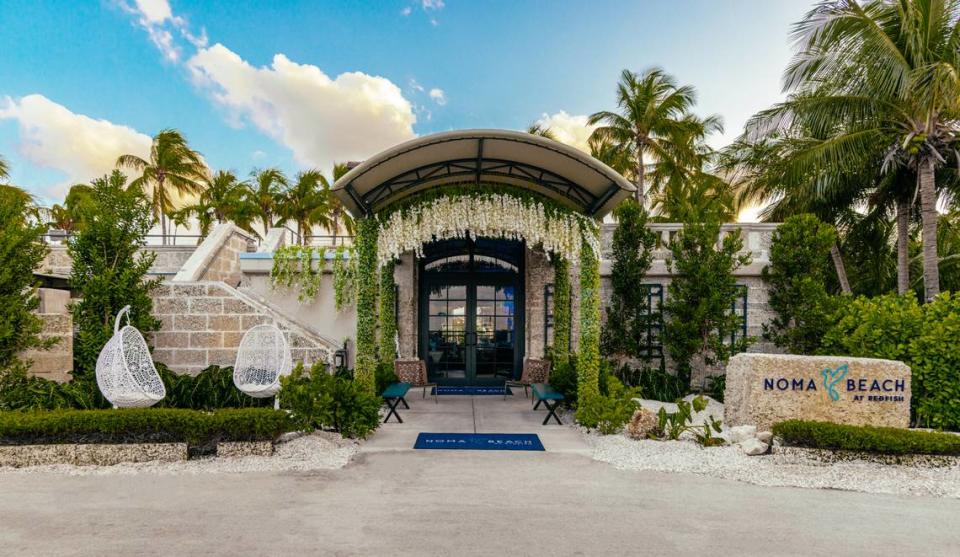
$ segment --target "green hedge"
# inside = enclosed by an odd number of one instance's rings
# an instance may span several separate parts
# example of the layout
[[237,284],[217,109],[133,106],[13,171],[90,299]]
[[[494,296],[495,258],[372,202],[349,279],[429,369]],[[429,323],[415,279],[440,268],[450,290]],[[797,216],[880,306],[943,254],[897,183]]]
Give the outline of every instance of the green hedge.
[[773,434],[781,438],[785,445],[818,449],[843,450],[894,455],[945,455],[960,456],[960,436],[950,434],[882,427],[844,425],[825,422],[790,420],[773,425]]
[[62,410],[27,412],[0,412],[0,445],[79,443],[116,443],[185,442],[195,445],[206,445],[221,441],[272,441],[285,432],[295,429],[286,412],[260,408],[238,409],[227,409],[209,412],[182,409],[146,408],[141,409],[93,410]]

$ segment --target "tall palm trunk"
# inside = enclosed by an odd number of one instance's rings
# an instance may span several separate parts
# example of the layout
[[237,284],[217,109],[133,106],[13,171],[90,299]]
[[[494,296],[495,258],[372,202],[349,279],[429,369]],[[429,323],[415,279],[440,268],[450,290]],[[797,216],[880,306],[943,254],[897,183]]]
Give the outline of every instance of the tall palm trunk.
[[897,229],[897,288],[898,294],[902,295],[906,294],[909,288],[909,215],[910,205],[909,200],[902,199],[897,201],[896,217]]
[[645,198],[645,194],[644,190],[645,186],[644,161],[643,151],[642,148],[638,150],[636,173],[637,177],[636,182],[636,186],[635,199],[641,207],[644,207]]
[[831,248],[830,253],[835,268],[842,292],[845,295],[849,295],[852,293],[845,269],[845,265],[841,253],[839,249],[839,245],[835,242]]
[[937,236],[938,213],[936,207],[936,195],[934,166],[935,162],[932,156],[926,156],[921,162],[919,171],[920,177],[920,189],[922,232],[923,278],[925,294],[925,299],[929,301],[940,294],[938,261]]

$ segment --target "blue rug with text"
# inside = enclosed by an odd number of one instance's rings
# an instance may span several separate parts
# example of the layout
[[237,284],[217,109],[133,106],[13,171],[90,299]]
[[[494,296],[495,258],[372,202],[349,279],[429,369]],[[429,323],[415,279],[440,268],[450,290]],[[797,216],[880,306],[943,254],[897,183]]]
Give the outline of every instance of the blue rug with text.
[[[498,395],[503,396],[505,387],[501,386],[439,386],[434,389],[438,395]],[[512,395],[512,391],[508,389],[506,393]],[[435,394],[432,389],[431,394]]]
[[479,450],[545,451],[544,447],[537,434],[507,434],[499,433],[481,434],[459,433],[419,433],[413,449]]

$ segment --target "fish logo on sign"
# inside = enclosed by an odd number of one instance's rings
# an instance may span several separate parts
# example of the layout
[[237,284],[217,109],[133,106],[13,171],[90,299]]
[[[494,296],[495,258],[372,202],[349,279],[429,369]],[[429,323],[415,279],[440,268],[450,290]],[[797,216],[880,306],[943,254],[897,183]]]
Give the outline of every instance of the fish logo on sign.
[[829,398],[833,401],[837,401],[840,399],[840,395],[836,389],[836,385],[848,374],[848,364],[844,364],[835,369],[825,368],[821,371],[823,378],[823,386],[827,389]]

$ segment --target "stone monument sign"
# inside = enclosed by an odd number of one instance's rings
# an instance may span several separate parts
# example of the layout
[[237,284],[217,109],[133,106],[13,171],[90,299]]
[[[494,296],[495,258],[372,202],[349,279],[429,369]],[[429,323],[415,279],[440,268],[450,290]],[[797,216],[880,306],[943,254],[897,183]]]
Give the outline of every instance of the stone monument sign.
[[744,353],[732,357],[727,367],[725,394],[725,426],[755,425],[760,429],[768,429],[775,423],[791,419],[815,420],[854,425],[868,425],[906,428],[910,425],[911,369],[901,361],[833,356],[808,356]]

